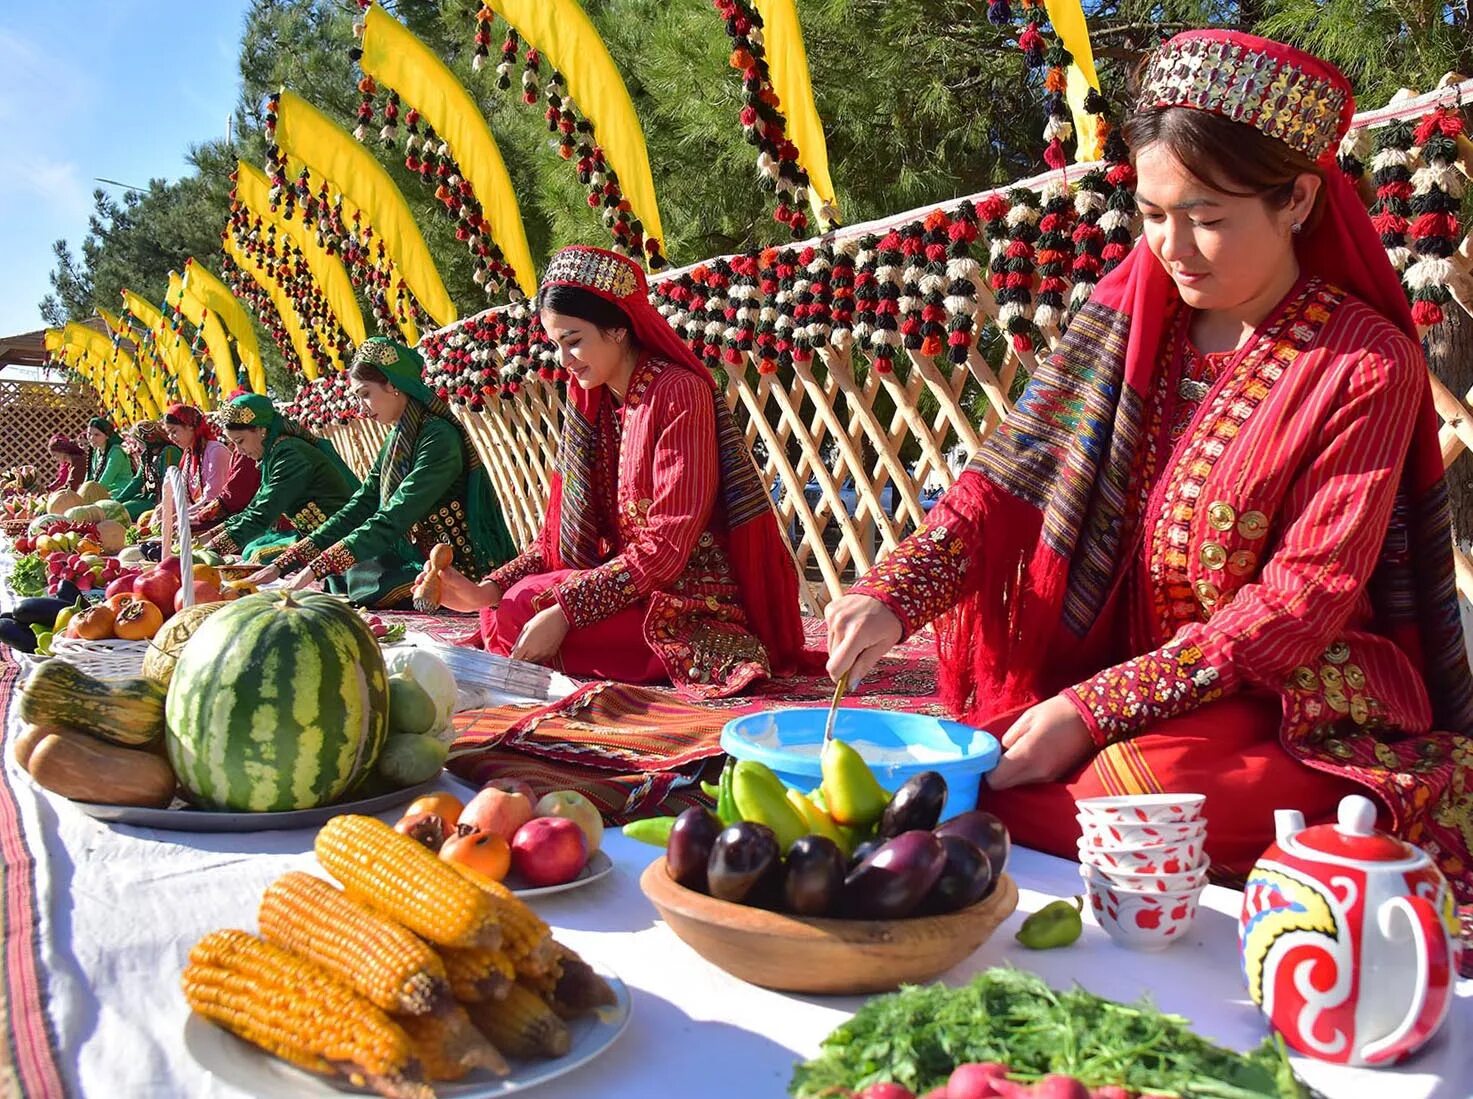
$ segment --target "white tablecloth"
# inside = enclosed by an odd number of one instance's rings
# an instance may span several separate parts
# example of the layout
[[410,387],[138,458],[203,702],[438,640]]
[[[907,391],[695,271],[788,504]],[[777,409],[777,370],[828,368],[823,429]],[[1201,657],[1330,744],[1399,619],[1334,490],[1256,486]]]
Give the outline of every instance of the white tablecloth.
[[[36,881],[50,1016],[69,1093],[85,1096],[243,1099],[243,1094],[193,1064],[180,1040],[187,1014],[177,981],[188,949],[204,932],[226,925],[254,929],[256,907],[264,887],[288,868],[313,868],[311,831],[210,835],[146,831],[98,824],[69,803],[37,791],[6,754],[7,776],[17,791],[27,836],[37,859]],[[707,964],[668,930],[638,889],[638,875],[657,852],[610,831],[605,847],[616,869],[601,881],[535,903],[563,941],[622,976],[633,994],[633,1021],[619,1042],[593,1063],[536,1090],[540,1099],[613,1099],[668,1094],[714,1099],[783,1096],[794,1061],[816,1054],[822,1039],[858,1006],[860,999],[795,997],[748,986]],[[1018,850],[1011,869],[1021,888],[1020,910],[988,944],[946,978],[954,983],[987,966],[1010,964],[1036,971],[1059,987],[1075,981],[1102,995],[1128,1000],[1149,993],[1161,1008],[1190,1017],[1202,1034],[1232,1047],[1249,1048],[1264,1034],[1258,1013],[1246,999],[1237,961],[1235,920],[1240,894],[1209,887],[1191,938],[1163,954],[1137,954],[1118,948],[1093,924],[1071,948],[1038,953],[1018,948],[1012,936],[1025,913],[1078,890],[1077,868],[1069,862]],[[1447,1029],[1407,1068],[1373,1073],[1300,1062],[1304,1077],[1331,1099],[1465,1099],[1473,1093],[1473,981],[1463,980]]]

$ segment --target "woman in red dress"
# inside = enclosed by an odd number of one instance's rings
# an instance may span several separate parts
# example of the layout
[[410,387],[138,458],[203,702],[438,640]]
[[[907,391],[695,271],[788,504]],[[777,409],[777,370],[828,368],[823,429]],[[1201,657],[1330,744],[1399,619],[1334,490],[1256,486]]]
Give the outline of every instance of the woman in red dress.
[[637,683],[671,682],[686,694],[708,697],[736,694],[758,679],[795,670],[803,649],[796,572],[759,473],[713,379],[648,300],[644,271],[628,258],[596,248],[572,247],[553,257],[538,295],[541,320],[570,375],[558,462],[540,535],[524,552],[477,584],[453,571],[445,573],[441,599],[451,609],[480,610],[484,643],[492,652],[558,667],[569,675]]
[[1453,577],[1448,501],[1426,366],[1404,294],[1365,210],[1333,161],[1354,109],[1349,85],[1339,72],[1312,56],[1264,39],[1227,32],[1188,32],[1168,41],[1146,71],[1142,103],[1124,130],[1133,153],[1144,238],[1074,319],[1058,350],[922,527],[828,611],[831,674],[863,675],[886,649],[927,622],[937,619],[942,690],[956,711],[999,732],[1006,751],[983,798],[1022,843],[1072,857],[1078,832],[1072,800],[1092,795],[1166,791],[1207,794],[1208,849],[1219,871],[1242,875],[1272,837],[1272,810],[1288,806],[1325,820],[1344,793],[1368,790],[1381,804],[1386,825],[1435,856],[1463,902],[1473,901],[1473,693]]
[[61,489],[76,489],[85,479],[87,467],[87,458],[83,448],[66,436],[57,434],[52,437],[49,444],[49,453],[59,461],[58,470],[48,491],[54,492]]

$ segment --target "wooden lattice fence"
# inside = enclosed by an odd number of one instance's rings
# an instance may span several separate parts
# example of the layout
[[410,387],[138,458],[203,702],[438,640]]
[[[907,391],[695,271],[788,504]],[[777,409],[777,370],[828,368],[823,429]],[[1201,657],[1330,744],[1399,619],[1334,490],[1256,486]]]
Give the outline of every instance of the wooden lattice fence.
[[[818,611],[922,522],[931,503],[958,475],[970,454],[1011,410],[1014,381],[1037,366],[1033,352],[1019,350],[999,333],[999,308],[983,279],[977,279],[976,330],[964,363],[953,366],[945,353],[927,354],[892,346],[893,370],[876,369],[871,349],[860,350],[859,340],[817,341],[812,360],[796,356],[779,372],[762,372],[750,350],[728,371],[725,395],[759,461],[806,585],[804,595],[809,610]],[[538,531],[555,456],[562,403],[559,389],[530,373],[511,399],[491,400],[482,413],[457,408],[488,468],[515,539],[524,544]],[[1449,465],[1473,445],[1473,390],[1458,395],[1433,375],[1445,462]],[[1473,102],[1473,80],[1357,118],[1359,128],[1381,124],[1390,119],[1415,119],[1435,108]],[[371,462],[385,434],[377,424],[356,420],[329,430],[341,451],[361,471]],[[1447,284],[1454,304],[1473,316],[1473,239],[1461,240]],[[824,237],[836,255],[864,234],[872,236],[958,205],[956,200]],[[494,362],[508,362],[507,337],[478,338],[474,327],[491,314],[483,314],[437,334],[477,348]],[[1473,560],[1456,551],[1458,589],[1473,601]],[[1473,145],[1461,137],[1459,169],[1473,177]],[[1017,185],[1036,190],[1060,179],[1052,173]],[[1040,333],[1049,347],[1058,340],[1058,329],[1043,326]],[[687,268],[651,281],[662,285],[689,272]],[[670,320],[680,331],[685,319],[675,314]]]
[[95,392],[86,383],[75,381],[59,382],[0,380],[0,469],[9,469],[19,466],[33,466],[43,473],[48,484],[55,467],[49,453],[49,441],[53,435],[62,434],[78,440],[88,419],[97,415],[100,406]]

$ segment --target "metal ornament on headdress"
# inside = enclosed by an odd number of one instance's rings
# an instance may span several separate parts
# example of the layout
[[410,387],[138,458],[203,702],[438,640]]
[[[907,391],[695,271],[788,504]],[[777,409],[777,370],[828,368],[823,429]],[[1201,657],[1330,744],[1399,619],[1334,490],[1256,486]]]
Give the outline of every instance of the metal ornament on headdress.
[[1150,62],[1144,78],[1139,103],[1141,109],[1178,106],[1199,109],[1251,126],[1270,137],[1278,139],[1317,163],[1338,145],[1348,96],[1347,90],[1327,76],[1308,72],[1288,60],[1227,39],[1183,36],[1165,43]]
[[254,409],[247,405],[241,404],[232,404],[225,407],[219,414],[224,425],[228,427],[246,427],[254,425],[256,417]]
[[359,347],[354,357],[354,363],[363,363],[380,367],[391,366],[398,362],[400,355],[399,348],[393,341],[379,337],[373,337],[364,341]]
[[576,285],[624,299],[636,293],[639,287],[639,278],[630,261],[616,255],[598,250],[573,247],[562,250],[553,257],[544,274],[544,284],[567,284]]

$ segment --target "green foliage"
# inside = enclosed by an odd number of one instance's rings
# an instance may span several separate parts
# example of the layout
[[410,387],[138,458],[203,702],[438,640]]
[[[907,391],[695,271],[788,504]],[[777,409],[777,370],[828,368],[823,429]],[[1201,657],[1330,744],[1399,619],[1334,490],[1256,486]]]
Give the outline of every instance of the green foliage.
[[[982,0],[797,0],[842,219],[853,224],[1029,175],[1041,168],[1042,85],[1026,74],[1012,28],[990,26]],[[211,143],[192,150],[193,174],[117,200],[101,194],[78,255],[62,240],[43,314],[52,325],[88,316],[96,305],[116,309],[123,285],[161,302],[168,273],[191,254],[218,271],[218,239],[228,212],[229,173],[236,159],[263,163],[260,108],[271,91],[289,86],[351,131],[358,100],[350,48],[353,6],[336,0],[254,0],[240,44],[241,91],[234,144]],[[786,240],[740,127],[741,88],[728,62],[730,43],[709,0],[582,0],[627,84],[645,135],[670,257],[677,263]],[[1402,83],[1428,88],[1449,68],[1473,69],[1466,9],[1425,0],[1107,0],[1086,3],[1102,79],[1119,96],[1142,53],[1183,25],[1241,25],[1294,40],[1339,62],[1359,85],[1362,102],[1377,105]],[[494,87],[503,21],[494,22],[491,61],[479,74],[470,69],[476,0],[398,0],[387,5],[447,63],[478,103],[506,160],[535,261],[571,242],[607,243],[608,237],[569,164],[556,155],[538,105],[521,103],[519,78],[505,94]],[[375,134],[369,143],[404,194],[455,303],[467,315],[491,304],[472,280],[471,259],[429,188],[403,168],[402,146],[386,150]],[[277,390],[290,387],[264,331],[260,338]]]

